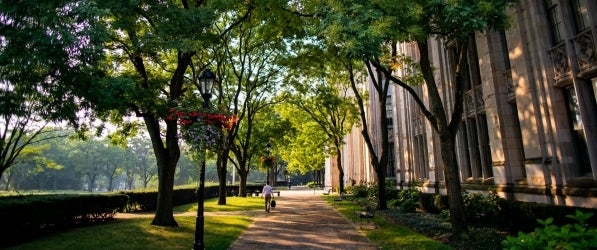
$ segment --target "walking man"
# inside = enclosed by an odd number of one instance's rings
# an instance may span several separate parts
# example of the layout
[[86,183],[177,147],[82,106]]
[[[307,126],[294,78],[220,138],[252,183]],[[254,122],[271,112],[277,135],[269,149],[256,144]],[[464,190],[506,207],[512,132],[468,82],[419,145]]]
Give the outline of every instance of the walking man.
[[266,184],[263,188],[262,193],[264,195],[265,199],[265,211],[270,213],[271,201],[273,193],[272,186],[271,188],[270,184],[268,180]]

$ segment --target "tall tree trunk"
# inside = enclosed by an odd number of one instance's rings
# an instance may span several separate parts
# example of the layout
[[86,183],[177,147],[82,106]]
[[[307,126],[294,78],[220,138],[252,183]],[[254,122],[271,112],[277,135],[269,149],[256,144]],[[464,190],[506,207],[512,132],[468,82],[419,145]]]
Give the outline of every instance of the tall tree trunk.
[[386,183],[386,175],[385,170],[386,169],[382,170],[383,174],[378,174],[378,177],[380,177],[378,180],[378,194],[380,198],[377,200],[379,200],[378,209],[383,210],[387,209],[387,199],[385,198],[386,196],[386,187],[385,189]]
[[[9,190],[10,185],[12,178],[12,174],[10,171],[6,179],[6,184],[4,190],[7,191]],[[0,177],[1,179],[1,174]]]
[[108,192],[112,192],[113,190],[113,184],[114,178],[110,178],[108,186]]
[[378,194],[378,199],[377,209],[379,210],[383,210],[387,209],[387,204],[385,186],[386,171],[385,166],[387,165],[387,161],[382,166],[383,161],[372,160],[372,164],[376,172],[377,180],[378,191],[377,196]]
[[158,120],[147,114],[144,118],[152,143],[153,148],[156,156],[158,172],[158,193],[156,210],[152,225],[167,226],[178,226],[173,215],[173,192],[175,172],[177,163],[180,157],[180,149],[178,144],[177,131],[177,126],[176,121],[166,120],[166,147],[163,145],[160,134],[160,128]]
[[239,185],[239,196],[242,197],[246,197],[247,193],[247,187],[246,189],[247,181],[248,171],[243,171],[241,174],[239,171],[239,176],[240,180]]
[[344,174],[342,162],[342,156],[341,149],[337,147],[336,159],[338,172],[339,186],[339,192],[340,194],[344,193],[345,186],[344,183]]
[[173,216],[173,191],[175,170],[176,164],[172,164],[169,162],[165,162],[158,160],[158,190],[157,205],[156,209],[155,216],[151,224],[153,225],[166,226],[178,226],[178,225]]
[[453,109],[449,123],[438,87],[435,80],[429,53],[430,49],[427,40],[417,41],[420,55],[420,62],[421,70],[425,79],[429,97],[430,108],[434,114],[427,113],[423,104],[419,102],[421,109],[440,137],[441,153],[450,213],[450,218],[452,226],[452,239],[466,238],[468,230],[466,219],[464,215],[464,206],[462,196],[462,189],[460,181],[459,168],[456,155],[456,137],[462,118],[464,101],[463,98],[463,90],[466,79],[466,70],[467,66],[466,54],[468,43],[462,40],[458,45],[458,61],[454,73],[455,79],[453,89],[454,94]]
[[226,205],[227,203],[227,160],[228,150],[224,149],[222,153],[223,154],[218,154],[217,166],[217,170],[219,183],[219,190],[218,205]]
[[89,192],[93,192],[93,189],[95,185],[95,176],[91,174],[88,175],[89,179],[89,184],[87,190]]
[[440,137],[442,161],[444,166],[444,173],[446,180],[446,185],[452,229],[452,238],[454,239],[466,237],[468,230],[466,220],[464,213],[464,207],[462,195],[462,190],[460,180],[459,169],[457,161],[455,146],[455,136],[447,132],[443,132]]

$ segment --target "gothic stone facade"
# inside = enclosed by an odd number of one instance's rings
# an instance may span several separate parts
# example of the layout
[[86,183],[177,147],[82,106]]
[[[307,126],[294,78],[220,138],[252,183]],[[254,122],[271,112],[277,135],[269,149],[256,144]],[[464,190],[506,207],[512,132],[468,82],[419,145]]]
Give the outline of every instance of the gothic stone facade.
[[[548,0],[542,1],[522,0],[508,11],[513,25],[509,30],[480,33],[470,39],[475,44],[468,53],[468,72],[470,80],[466,83],[465,110],[457,139],[457,150],[463,187],[470,191],[496,190],[503,198],[570,206],[597,207],[597,15],[597,0]],[[423,182],[423,192],[445,193],[438,138],[407,92],[397,86],[389,90],[386,107],[391,124],[389,137],[393,154],[387,169],[389,178],[395,178],[400,189],[415,180]],[[344,151],[345,180],[347,185],[362,182],[370,183],[375,181],[375,175],[370,166],[367,150],[360,135],[360,128],[355,128],[354,133],[347,136]],[[436,68],[436,79],[441,90],[446,107],[452,107],[453,52],[448,41],[433,38],[432,59]],[[375,129],[377,114],[376,105],[369,105],[368,116],[373,128],[372,133],[379,138],[379,131]],[[418,55],[413,44],[398,44],[400,52],[416,59]],[[425,98],[426,89],[420,87],[416,90]],[[399,70],[395,74],[408,74],[409,69]],[[329,173],[326,179],[337,179]]]

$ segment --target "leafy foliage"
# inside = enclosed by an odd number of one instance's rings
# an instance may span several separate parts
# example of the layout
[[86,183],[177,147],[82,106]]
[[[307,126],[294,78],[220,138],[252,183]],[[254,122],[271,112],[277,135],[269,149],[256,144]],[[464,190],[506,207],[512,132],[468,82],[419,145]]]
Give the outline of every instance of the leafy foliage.
[[288,104],[284,104],[277,107],[278,111],[283,118],[288,121],[292,128],[284,137],[286,145],[280,147],[281,155],[288,163],[288,170],[303,173],[307,173],[316,170],[320,170],[324,164],[324,149],[326,134],[316,122],[309,118],[307,114]]
[[42,3],[37,1],[1,1],[0,6],[0,26],[2,30],[0,46],[0,102],[2,106],[0,110],[0,119],[2,123],[0,130],[0,177],[9,168],[19,162],[18,158],[26,146],[34,144],[42,140],[37,138],[46,128],[49,123],[66,121],[76,128],[84,130],[78,111],[90,107],[85,99],[79,98],[81,92],[86,90],[87,86],[100,78],[97,65],[103,58],[101,44],[106,38],[105,26],[93,19],[103,11],[89,1],[47,1]]
[[362,184],[347,187],[347,192],[352,194],[354,197],[359,198],[367,198],[369,194],[368,187],[365,185],[361,183]]
[[400,208],[402,212],[407,213],[412,213],[416,212],[416,209],[420,207],[419,202],[420,204],[420,199],[421,191],[418,190],[419,183],[415,181],[412,181],[408,188],[409,189],[399,190],[396,199],[390,201],[390,205]]
[[[433,70],[436,66],[429,53],[432,40],[454,43],[456,50],[461,53],[468,51],[468,40],[477,32],[486,32],[492,28],[501,29],[506,27],[508,20],[505,10],[514,0],[384,0],[377,1],[323,0],[318,14],[322,16],[320,35],[323,45],[335,56],[345,59],[346,68],[350,69],[354,61],[364,62],[369,74],[368,83],[378,102],[372,105],[385,105],[389,83],[397,84],[409,93],[434,130],[439,134],[446,184],[453,221],[453,233],[457,237],[466,233],[466,222],[461,213],[463,207],[458,164],[455,155],[454,139],[462,119],[454,119],[462,116],[465,79],[462,74],[466,60],[460,60],[452,66],[453,91],[447,91],[454,93],[452,107],[446,107],[439,93],[445,93],[443,89],[439,89]],[[385,108],[378,109],[378,119],[374,124],[381,127],[381,141],[375,147],[367,130],[363,100],[357,96],[362,115],[363,135],[380,184],[379,204],[380,208],[385,208],[383,189],[383,183],[389,148]],[[421,86],[426,88],[425,97],[416,93],[423,93],[413,88],[410,79],[403,79],[396,69],[405,61],[396,56],[402,52],[398,47],[401,42],[414,49],[412,56],[418,58],[419,67],[412,67],[413,71],[419,70],[425,81]],[[456,58],[467,58],[464,53]],[[357,89],[356,83],[352,83],[352,89]],[[446,114],[446,110],[450,110],[451,114]]]
[[567,215],[567,217],[575,220],[576,224],[567,224],[560,227],[553,225],[553,218],[549,218],[545,220],[537,220],[544,228],[536,228],[534,232],[528,233],[519,232],[517,237],[509,236],[502,243],[505,249],[593,249],[597,248],[597,228],[589,226],[585,221],[593,215],[592,213],[583,213],[579,210],[573,215]]
[[499,197],[496,192],[490,192],[487,196],[477,193],[471,193],[465,190],[462,194],[465,208],[465,215],[469,221],[493,216],[498,215],[500,209],[498,203],[502,198]]

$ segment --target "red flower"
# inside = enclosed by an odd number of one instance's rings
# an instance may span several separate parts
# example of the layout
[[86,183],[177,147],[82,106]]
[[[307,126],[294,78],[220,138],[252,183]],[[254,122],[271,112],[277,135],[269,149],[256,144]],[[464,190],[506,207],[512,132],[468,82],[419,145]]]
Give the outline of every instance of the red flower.
[[214,113],[205,113],[198,111],[189,111],[177,110],[174,108],[170,108],[169,110],[171,114],[166,117],[167,120],[174,120],[178,119],[181,126],[192,125],[196,121],[202,120],[206,124],[211,125],[222,128],[222,129],[231,130],[233,126],[237,123],[238,119],[237,117],[233,115],[227,116],[222,114]]

